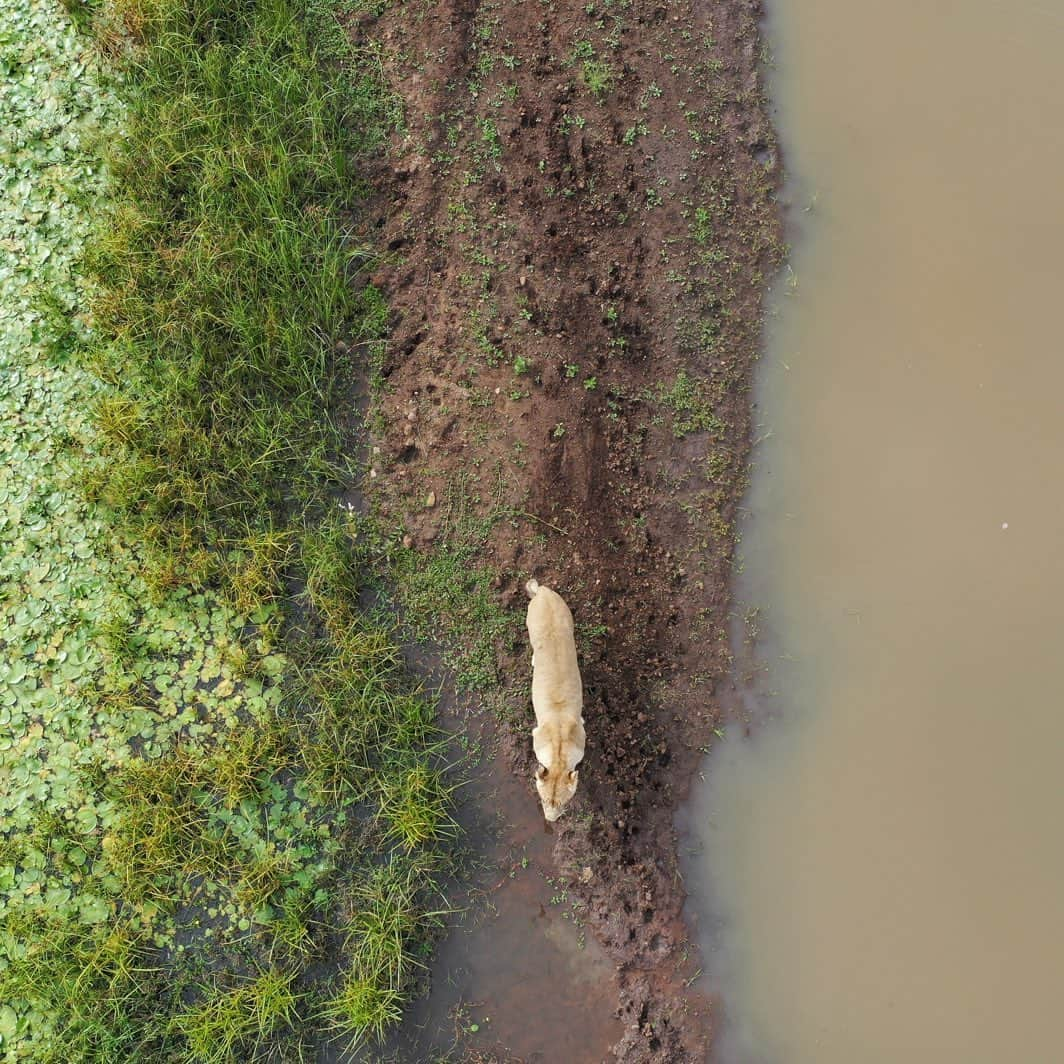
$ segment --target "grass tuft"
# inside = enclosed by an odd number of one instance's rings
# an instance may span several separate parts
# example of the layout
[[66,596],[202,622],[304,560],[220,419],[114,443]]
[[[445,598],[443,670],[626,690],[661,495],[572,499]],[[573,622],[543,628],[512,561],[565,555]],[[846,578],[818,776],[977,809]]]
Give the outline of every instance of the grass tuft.
[[385,840],[396,842],[407,852],[453,837],[456,831],[456,826],[448,813],[454,787],[447,784],[443,773],[419,761],[381,776],[380,787],[380,813],[385,825]]
[[356,1036],[372,1035],[381,1038],[387,1028],[398,1021],[401,1015],[402,994],[392,988],[378,985],[374,980],[350,976],[344,980],[340,989],[327,1003],[321,1014],[333,1029]]
[[237,1049],[243,1050],[243,1057],[254,1056],[272,1034],[295,1019],[297,997],[291,986],[292,977],[273,970],[267,970],[245,984],[226,990],[208,989],[199,1003],[173,1017],[172,1025],[187,1042],[186,1060],[191,1064],[223,1064],[232,1060]]

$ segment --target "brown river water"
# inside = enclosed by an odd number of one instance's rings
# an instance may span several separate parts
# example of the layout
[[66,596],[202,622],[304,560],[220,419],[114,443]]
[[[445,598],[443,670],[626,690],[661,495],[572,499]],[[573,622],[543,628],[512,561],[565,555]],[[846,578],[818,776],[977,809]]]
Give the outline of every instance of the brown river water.
[[1064,355],[1058,314],[1064,295],[1064,0],[787,0],[772,0],[767,31],[773,50],[772,92],[787,162],[793,254],[776,287],[759,388],[759,434],[737,579],[735,707],[744,719],[710,755],[686,816],[687,878],[710,987],[720,998],[720,1061],[763,1064],[1052,1062],[1064,1060],[1059,1024],[1064,963]]

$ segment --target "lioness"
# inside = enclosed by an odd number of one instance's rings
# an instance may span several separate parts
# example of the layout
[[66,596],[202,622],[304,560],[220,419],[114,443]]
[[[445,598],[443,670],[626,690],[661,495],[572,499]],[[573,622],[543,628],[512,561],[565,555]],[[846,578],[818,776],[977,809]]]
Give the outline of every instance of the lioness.
[[525,586],[530,599],[526,621],[532,647],[532,697],[537,724],[532,733],[534,751],[540,766],[536,773],[535,782],[547,821],[555,822],[575,793],[578,780],[576,766],[584,756],[585,734],[582,713],[582,685],[578,667],[572,614],[560,595],[532,579]]

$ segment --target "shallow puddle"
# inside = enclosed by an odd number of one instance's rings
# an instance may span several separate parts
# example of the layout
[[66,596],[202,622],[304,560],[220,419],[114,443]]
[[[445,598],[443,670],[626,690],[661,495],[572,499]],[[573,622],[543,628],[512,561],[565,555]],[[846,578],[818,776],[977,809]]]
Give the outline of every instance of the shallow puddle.
[[737,623],[736,707],[758,721],[734,731],[710,758],[689,812],[688,876],[711,982],[722,1000],[721,1060],[776,1064],[1060,1060],[1056,998],[1064,980],[1064,861],[1060,639],[1064,618],[1064,506],[1058,483],[1064,452],[1064,370],[1059,334],[1064,203],[1061,199],[1064,1],[1011,5],[993,0],[856,4],[846,0],[795,0],[771,5],[776,114],[793,180],[791,218],[796,251],[779,283],[761,382],[759,448],[742,548],[738,600],[761,612]]
[[467,1050],[493,1051],[503,1059],[531,1064],[562,1059],[580,1064],[599,1064],[620,1036],[612,964],[592,936],[582,929],[567,897],[545,879],[541,868],[550,866],[551,839],[544,833],[542,817],[514,824],[512,833],[487,856],[492,868],[479,884],[486,894],[472,899],[469,913],[440,948],[433,966],[433,990],[429,998],[416,1003],[404,1031],[402,1060],[429,1060],[427,1049],[442,1047],[460,1035]]
[[432,1054],[458,1040],[471,1055],[478,1050],[527,1064],[558,1060],[582,1064],[599,1064],[623,1032],[615,1016],[617,991],[613,981],[614,966],[591,935],[585,931],[568,895],[548,880],[553,839],[547,831],[530,785],[527,795],[518,781],[504,778],[485,805],[507,812],[508,831],[491,845],[466,914],[441,945],[433,964],[431,995],[414,1005],[393,1048],[398,1061],[435,1060]]
[[[581,905],[565,889],[553,866],[554,828],[545,823],[531,780],[516,779],[505,756],[491,752],[496,744],[496,727],[488,717],[465,717],[445,685],[440,704],[441,721],[448,730],[465,734],[481,754],[471,756],[467,767],[473,778],[461,791],[457,815],[475,870],[464,875],[447,897],[455,911],[447,921],[447,931],[432,955],[429,993],[410,1004],[399,1027],[382,1046],[368,1045],[350,1054],[334,1043],[321,1048],[318,1064],[442,1064],[453,1061],[529,1064],[560,1060],[576,1064],[600,1064],[624,1032],[618,1016],[614,965],[583,924]],[[431,647],[409,649],[407,662],[433,689],[439,685],[443,672]]]

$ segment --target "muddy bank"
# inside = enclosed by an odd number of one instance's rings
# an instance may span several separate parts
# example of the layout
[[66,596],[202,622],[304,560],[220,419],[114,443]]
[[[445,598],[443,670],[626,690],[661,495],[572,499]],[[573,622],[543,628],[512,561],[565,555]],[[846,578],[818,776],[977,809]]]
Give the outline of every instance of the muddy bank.
[[457,536],[476,543],[475,563],[496,572],[496,608],[514,614],[493,648],[509,711],[498,756],[513,769],[533,804],[522,583],[529,573],[563,591],[578,621],[586,694],[587,750],[578,797],[537,861],[581,903],[584,921],[614,967],[617,1014],[624,1028],[611,1053],[623,1061],[694,1061],[703,1056],[713,1022],[705,1003],[685,987],[696,967],[681,915],[684,892],[677,865],[672,815],[717,721],[713,691],[728,667],[727,615],[736,505],[744,483],[749,443],[749,370],[757,354],[763,283],[780,258],[775,137],[764,113],[756,1],[707,4],[452,2],[362,11],[347,24],[355,48],[375,50],[405,108],[406,125],[376,179],[383,205],[378,238],[391,256],[374,277],[392,307],[393,322],[374,419],[380,450],[370,484],[378,511],[425,562],[452,549]]

